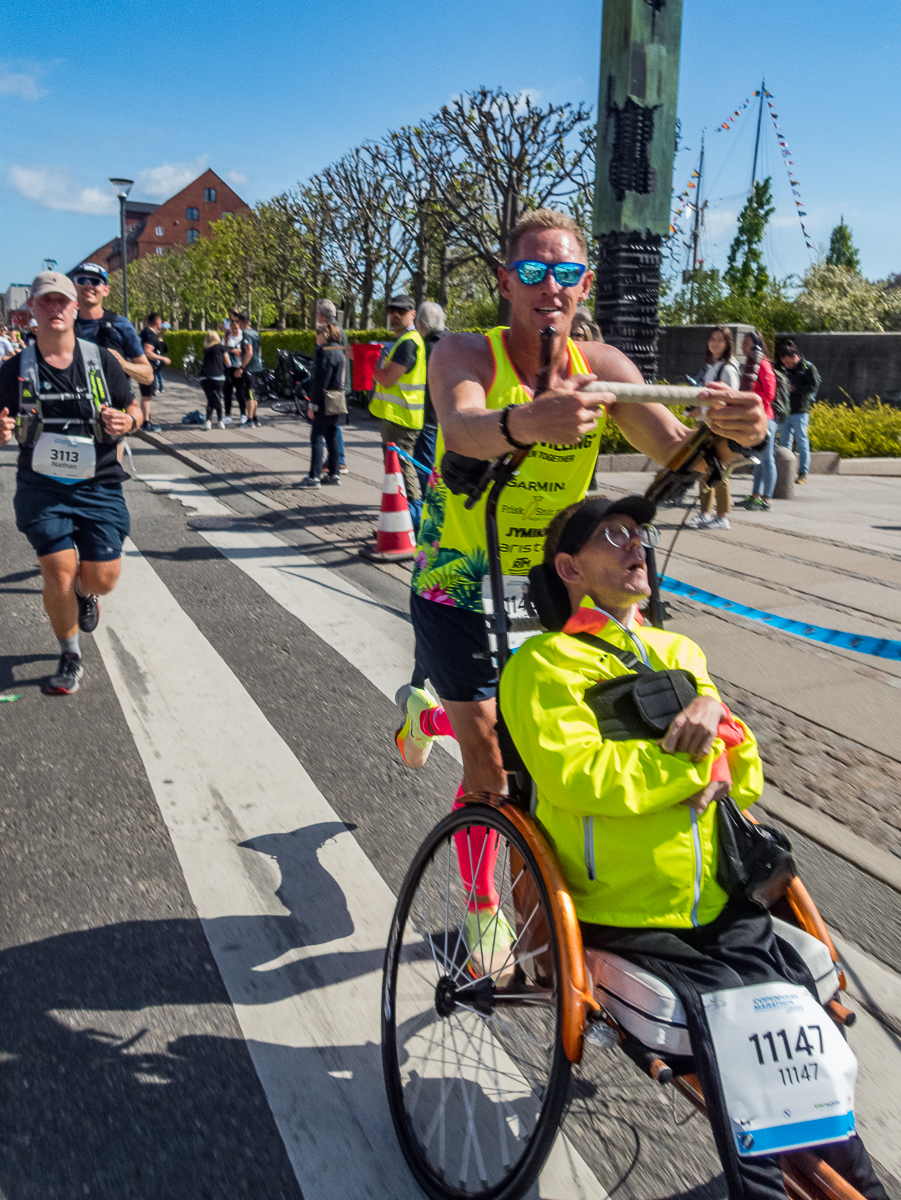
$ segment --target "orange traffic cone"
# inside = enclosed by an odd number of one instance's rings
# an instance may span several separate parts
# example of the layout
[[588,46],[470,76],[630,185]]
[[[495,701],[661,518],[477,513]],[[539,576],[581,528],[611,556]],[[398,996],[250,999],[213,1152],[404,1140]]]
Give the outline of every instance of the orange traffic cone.
[[415,555],[415,538],[397,448],[392,442],[386,445],[385,470],[379,519],[375,545],[363,548],[359,554],[373,561],[400,561],[412,559]]

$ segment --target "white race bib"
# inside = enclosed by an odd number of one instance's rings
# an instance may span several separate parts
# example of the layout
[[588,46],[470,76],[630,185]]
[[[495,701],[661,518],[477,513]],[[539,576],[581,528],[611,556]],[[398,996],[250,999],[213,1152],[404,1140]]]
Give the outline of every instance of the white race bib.
[[32,469],[36,472],[50,477],[60,482],[72,484],[92,479],[96,473],[96,445],[93,438],[72,436],[42,432],[32,451]]
[[740,1157],[767,1155],[848,1139],[855,1131],[854,1093],[858,1062],[832,1020],[805,988],[777,982],[716,991],[702,997],[713,1041],[729,1117]]
[[[539,622],[532,617],[525,604],[525,596],[528,590],[528,576],[503,576],[504,585],[504,602],[506,615],[509,620],[530,620],[534,628],[515,630],[508,629],[508,645],[511,652],[517,649],[529,638],[543,631]],[[489,617],[493,615],[494,609],[489,575],[485,575],[482,580],[482,603],[485,614]],[[497,639],[490,622],[488,626],[489,642],[492,656],[496,659],[497,649]]]

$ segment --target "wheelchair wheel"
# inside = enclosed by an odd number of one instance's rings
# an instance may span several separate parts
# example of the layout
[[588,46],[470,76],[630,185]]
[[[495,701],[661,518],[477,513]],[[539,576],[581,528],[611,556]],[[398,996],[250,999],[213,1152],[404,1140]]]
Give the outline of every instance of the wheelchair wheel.
[[[515,821],[487,804],[471,803],[451,814],[432,831],[419,850],[403,884],[392,925],[384,969],[382,1021],[383,1068],[393,1121],[407,1162],[428,1197],[478,1197],[482,1200],[512,1200],[523,1195],[537,1176],[553,1144],[567,1100],[571,1069],[564,1047],[564,987],[561,983],[561,962],[566,963],[548,887],[528,839]],[[475,889],[486,882],[495,889],[506,924],[489,915],[467,945],[463,931],[468,913],[475,908]],[[485,866],[496,853],[493,881]]]

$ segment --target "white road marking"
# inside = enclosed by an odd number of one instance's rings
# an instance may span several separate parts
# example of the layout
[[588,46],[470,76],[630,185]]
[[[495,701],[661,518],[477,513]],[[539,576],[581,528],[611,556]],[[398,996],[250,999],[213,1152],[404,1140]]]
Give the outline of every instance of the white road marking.
[[[404,1200],[420,1195],[400,1154],[388,1112],[381,1075],[379,1014],[381,964],[395,897],[300,764],[220,656],[199,631],[133,544],[127,541],[121,583],[104,605],[104,620],[94,635],[167,826],[188,886],[306,1200],[361,1198]],[[554,1200],[602,1200],[605,1193],[575,1150],[561,1137],[534,1195]],[[227,727],[209,717],[225,708],[231,717]],[[239,743],[230,733],[235,726],[243,731]]]

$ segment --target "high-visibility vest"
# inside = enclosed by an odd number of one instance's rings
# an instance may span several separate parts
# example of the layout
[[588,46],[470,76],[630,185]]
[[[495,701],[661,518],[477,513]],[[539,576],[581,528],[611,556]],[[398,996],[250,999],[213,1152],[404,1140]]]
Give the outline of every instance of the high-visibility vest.
[[374,417],[387,419],[406,428],[419,429],[423,428],[425,389],[427,374],[425,345],[421,336],[412,326],[397,340],[388,361],[390,363],[399,346],[404,342],[412,340],[417,345],[417,357],[412,369],[401,376],[394,386],[377,385],[369,410]]

